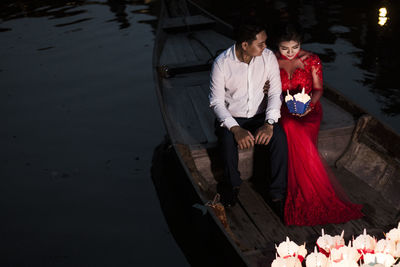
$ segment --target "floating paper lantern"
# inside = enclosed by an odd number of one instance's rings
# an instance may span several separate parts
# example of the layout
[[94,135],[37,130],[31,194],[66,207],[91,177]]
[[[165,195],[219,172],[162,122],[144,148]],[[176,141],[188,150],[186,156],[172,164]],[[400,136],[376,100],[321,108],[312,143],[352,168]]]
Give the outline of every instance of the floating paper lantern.
[[398,227],[399,228],[394,228],[389,231],[386,235],[386,237],[387,239],[395,241],[396,243],[399,242],[400,242],[400,221]]
[[296,257],[289,257],[285,258],[277,257],[272,263],[271,267],[300,267],[302,266],[300,260]]
[[331,251],[331,257],[332,259],[337,261],[341,259],[347,261],[347,260],[356,262],[360,259],[361,255],[356,248],[351,245],[351,243],[350,241],[348,246],[343,246],[337,249],[335,248],[334,247]]
[[324,233],[324,229],[322,229],[322,235],[318,238],[316,243],[318,247],[320,252],[324,254],[325,254],[328,258],[330,254],[330,250],[334,247],[335,244],[334,239],[333,237],[329,235]]
[[306,259],[306,267],[323,267],[327,266],[328,260],[328,258],[323,253],[317,252],[317,249],[318,248],[314,247],[314,252],[308,255]]
[[338,262],[332,261],[333,260],[329,261],[329,267],[358,267],[360,266],[356,262],[349,260],[342,260]]
[[286,237],[286,241],[280,243],[278,247],[276,247],[277,253],[278,253],[280,257],[284,258],[288,257],[292,257],[296,255],[296,257],[298,257],[300,261],[304,261],[303,260],[307,253],[307,251],[305,248],[305,244],[301,246],[298,246],[295,242],[291,241],[290,241],[289,237]]
[[389,255],[390,254],[379,253],[371,254],[373,253],[368,253],[364,255],[364,263],[367,264],[372,265],[377,263],[380,264],[384,265],[386,267],[391,267],[396,261],[393,256]]
[[400,256],[400,243],[399,241],[396,245],[395,252],[394,250],[393,256],[397,258],[399,258]]
[[344,235],[344,229],[339,237],[339,235],[337,235],[332,237],[332,243],[333,241],[334,248],[339,248],[345,245],[345,242],[343,237]]
[[396,248],[396,244],[393,240],[381,239],[383,240],[379,240],[376,245],[375,250],[376,253],[384,253],[389,254],[393,256],[395,256]]
[[359,252],[363,254],[370,253],[374,253],[374,251],[377,241],[376,243],[376,239],[366,233],[366,229],[364,229],[363,234],[359,235],[353,242],[353,246],[358,249]]

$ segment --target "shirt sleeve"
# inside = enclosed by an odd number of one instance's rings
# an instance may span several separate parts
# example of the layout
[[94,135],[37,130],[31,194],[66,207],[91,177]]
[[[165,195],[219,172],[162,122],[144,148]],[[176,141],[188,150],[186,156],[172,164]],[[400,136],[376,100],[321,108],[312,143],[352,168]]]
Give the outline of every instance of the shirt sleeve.
[[271,119],[277,122],[281,116],[280,111],[282,102],[281,99],[282,89],[278,62],[274,54],[270,53],[267,67],[269,68],[268,75],[267,79],[270,81],[270,88],[268,91],[268,102],[266,112],[266,120]]
[[210,106],[213,110],[219,122],[221,122],[221,126],[226,127],[228,130],[234,126],[238,126],[239,125],[228,110],[225,105],[225,80],[223,72],[219,61],[215,60],[213,65],[210,76],[210,85],[209,102]]

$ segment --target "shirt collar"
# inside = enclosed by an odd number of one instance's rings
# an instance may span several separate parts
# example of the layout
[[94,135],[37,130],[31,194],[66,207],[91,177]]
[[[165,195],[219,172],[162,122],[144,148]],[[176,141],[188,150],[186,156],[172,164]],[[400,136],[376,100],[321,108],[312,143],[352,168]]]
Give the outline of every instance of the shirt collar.
[[[230,48],[231,50],[231,59],[236,62],[243,63],[245,62],[240,61],[237,57],[235,49],[236,44],[235,44]],[[253,57],[249,63],[249,65],[253,63],[254,62],[256,57]]]
[[236,44],[234,44],[231,48],[231,57],[233,61],[242,62],[237,58],[235,48]]

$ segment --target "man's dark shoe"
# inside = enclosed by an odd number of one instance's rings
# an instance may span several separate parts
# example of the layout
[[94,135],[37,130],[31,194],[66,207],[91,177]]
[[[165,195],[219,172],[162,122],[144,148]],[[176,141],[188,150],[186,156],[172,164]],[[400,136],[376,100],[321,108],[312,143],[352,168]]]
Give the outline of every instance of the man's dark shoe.
[[222,184],[218,184],[217,187],[217,192],[220,194],[221,198],[221,202],[224,206],[225,207],[231,207],[235,206],[238,201],[238,199],[239,191],[240,187],[233,187]]
[[282,200],[273,200],[269,203],[271,203],[271,207],[273,210],[275,212],[282,222],[284,222],[284,213],[285,203],[284,199],[280,199]]

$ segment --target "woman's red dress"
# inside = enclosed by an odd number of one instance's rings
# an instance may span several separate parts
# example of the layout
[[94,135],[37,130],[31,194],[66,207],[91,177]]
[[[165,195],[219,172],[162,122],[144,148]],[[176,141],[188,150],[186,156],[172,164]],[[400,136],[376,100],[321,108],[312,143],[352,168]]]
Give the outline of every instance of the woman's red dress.
[[[284,129],[287,137],[288,145],[288,191],[285,206],[285,211],[284,220],[287,225],[315,225],[331,223],[341,223],[362,217],[361,205],[354,204],[339,197],[331,182],[332,175],[321,158],[317,148],[317,142],[319,129],[322,116],[322,108],[320,102],[318,101],[311,112],[303,117],[292,116],[284,103],[282,106],[280,122]],[[292,95],[304,88],[306,93],[311,94],[317,90],[322,90],[322,67],[321,62],[318,56],[313,54],[309,54],[301,58],[297,58],[292,60],[300,60],[299,67],[294,70],[290,78],[288,72],[284,67],[286,58],[281,55],[277,57],[281,67],[280,71],[282,84],[283,95],[286,96],[288,90]]]

